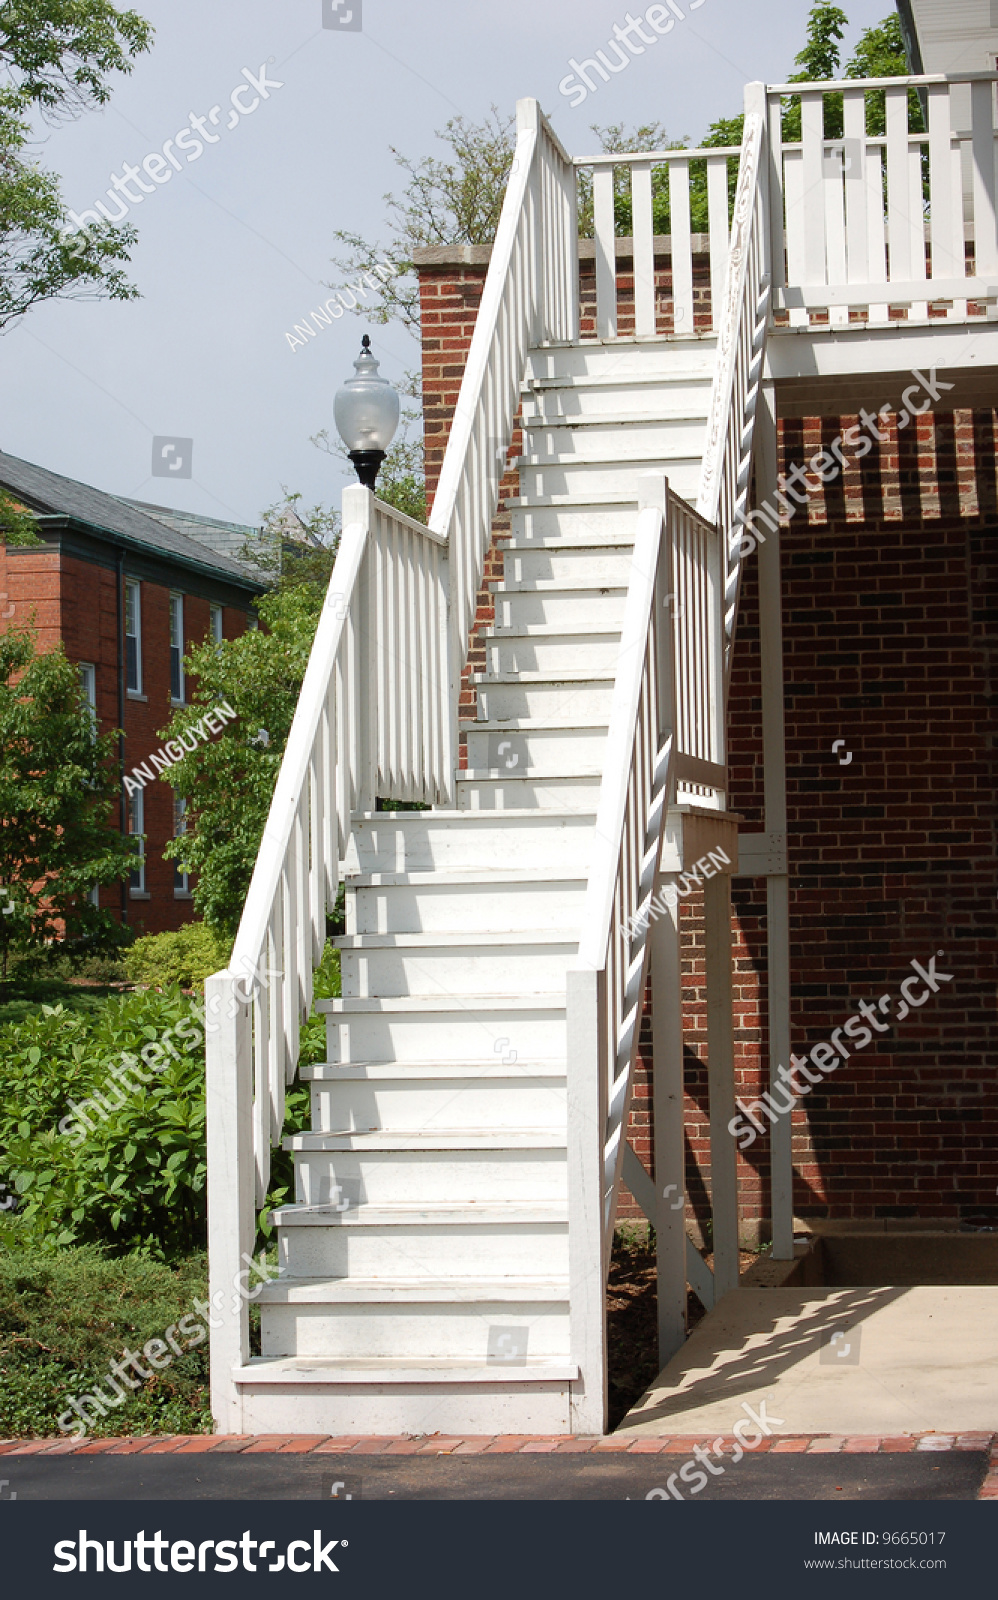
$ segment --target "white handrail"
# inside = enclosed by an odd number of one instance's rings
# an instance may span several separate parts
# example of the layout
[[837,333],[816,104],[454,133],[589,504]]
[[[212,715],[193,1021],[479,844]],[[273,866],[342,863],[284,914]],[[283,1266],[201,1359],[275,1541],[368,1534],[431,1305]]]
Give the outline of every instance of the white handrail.
[[429,524],[431,529],[446,538],[450,559],[451,734],[456,743],[460,675],[466,654],[513,428],[529,349],[543,340],[574,341],[578,331],[578,285],[575,169],[534,99],[517,103],[517,137],[513,163]]
[[[213,1294],[220,1289],[228,1302],[269,1186],[271,1150],[283,1131],[285,1090],[297,1071],[301,1023],[310,1015],[314,970],[326,945],[326,915],[334,907],[353,817],[380,798],[440,804],[451,792],[453,759],[447,704],[449,680],[447,629],[448,569],[445,539],[378,500],[358,485],[343,492],[343,531],[229,965],[206,985],[206,1068],[210,1273]],[[248,1358],[248,1323],[244,1303],[213,1340],[213,1391],[217,1416],[232,1400],[231,1371]]]
[[730,671],[741,567],[739,553],[750,488],[755,414],[762,374],[769,314],[768,240],[763,171],[765,124],[761,110],[746,113],[715,370],[697,508],[708,524],[720,526],[725,538],[724,581],[724,620],[726,676]]

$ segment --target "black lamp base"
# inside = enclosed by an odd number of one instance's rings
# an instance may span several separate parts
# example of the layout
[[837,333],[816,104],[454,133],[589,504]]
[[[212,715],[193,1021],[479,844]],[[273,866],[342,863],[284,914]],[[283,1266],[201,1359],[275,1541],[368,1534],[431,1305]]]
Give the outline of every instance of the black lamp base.
[[377,476],[385,457],[385,452],[374,450],[349,452],[349,459],[353,465],[360,483],[373,491],[375,488]]

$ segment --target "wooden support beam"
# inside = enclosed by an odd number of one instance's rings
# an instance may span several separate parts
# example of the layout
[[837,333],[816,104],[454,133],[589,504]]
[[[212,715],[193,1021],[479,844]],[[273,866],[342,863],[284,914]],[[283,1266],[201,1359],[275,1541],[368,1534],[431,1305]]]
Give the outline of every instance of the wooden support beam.
[[736,1115],[734,1100],[732,947],[730,876],[722,875],[705,882],[704,891],[709,1104],[715,1295],[717,1299],[738,1286],[739,1273],[736,1144],[728,1125]]
[[[782,1084],[779,1068],[790,1066],[790,994],[789,880],[785,854],[787,820],[780,530],[769,531],[758,549],[760,654],[762,699],[765,829],[770,838],[783,839],[783,873],[767,876],[767,987],[770,1087],[775,1097]],[[793,1195],[792,1126],[790,1114],[779,1118],[770,1130],[771,1186],[771,1217],[774,1259],[793,1260]],[[777,490],[777,438],[774,385],[762,384],[756,422],[756,486],[759,499],[770,500]]]
[[[678,896],[676,901],[649,925],[652,1002],[654,1161],[655,1182],[653,1222],[656,1235],[659,1361],[663,1367],[683,1345],[687,1335],[686,1299],[685,1159],[684,1136],[682,1000]],[[659,877],[661,888],[676,887],[677,876],[670,874]]]

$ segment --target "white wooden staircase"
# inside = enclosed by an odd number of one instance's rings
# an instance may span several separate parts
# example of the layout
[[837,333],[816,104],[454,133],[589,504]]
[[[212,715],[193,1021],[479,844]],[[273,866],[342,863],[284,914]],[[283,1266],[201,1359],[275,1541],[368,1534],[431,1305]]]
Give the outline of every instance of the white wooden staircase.
[[[281,1275],[254,1294],[261,1309],[262,1355],[250,1357],[245,1303],[212,1336],[213,1410],[222,1431],[338,1433],[595,1432],[605,1425],[603,1301],[650,945],[647,904],[667,873],[683,867],[683,815],[725,817],[724,688],[737,581],[731,514],[746,495],[766,305],[757,193],[762,119],[748,123],[725,294],[712,333],[672,340],[647,329],[647,295],[638,294],[638,334],[616,338],[602,281],[602,339],[579,341],[573,168],[533,102],[520,103],[518,153],[430,529],[420,527],[358,488],[345,492],[341,547],[231,966],[209,981],[209,1170],[212,1286],[229,1305],[267,1188],[270,1146],[282,1135],[284,1090],[297,1071],[298,1036],[338,882],[347,887],[341,999],[316,1003],[327,1019],[327,1062],[299,1071],[311,1087],[312,1131],[286,1138],[296,1169],[295,1199],[275,1213]],[[521,404],[524,448],[483,672],[475,678],[478,720],[458,727],[458,693],[506,449]],[[607,193],[597,170],[597,225],[606,246]],[[420,799],[429,811],[374,809]]]

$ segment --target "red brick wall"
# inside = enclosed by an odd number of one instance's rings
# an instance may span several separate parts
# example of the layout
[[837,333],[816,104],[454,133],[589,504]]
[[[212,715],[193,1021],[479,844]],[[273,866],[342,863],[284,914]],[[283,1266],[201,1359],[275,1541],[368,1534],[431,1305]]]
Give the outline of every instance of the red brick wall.
[[[890,994],[896,1011],[901,982],[932,956],[953,981],[813,1088],[793,1114],[796,1213],[805,1217],[998,1221],[998,1101],[993,1064],[998,1048],[995,1015],[996,899],[993,722],[998,513],[993,411],[928,412],[815,494],[784,534],[783,562],[791,916],[792,1045],[799,1056],[829,1037],[867,1000]],[[422,267],[428,482],[435,488],[485,268]],[[738,879],[733,883],[737,1094],[751,1101],[767,1086],[765,881]],[[683,905],[689,1219],[696,1233],[709,1226],[709,1159],[702,907],[693,895]],[[745,568],[730,702],[731,805],[751,832],[762,824],[762,759],[756,573],[751,557]],[[740,1208],[746,1240],[768,1239],[769,1137],[763,1134],[739,1159]],[[843,416],[781,422],[782,470],[805,459],[857,419]],[[651,1166],[650,1043],[646,1017],[629,1134],[640,1156]],[[708,293],[702,264],[696,280],[702,306]],[[621,1217],[641,1214],[625,1194]],[[583,314],[592,309],[583,265]],[[465,691],[464,714],[473,715],[474,696]],[[492,614],[481,596],[479,625]]]
[[[95,665],[98,715],[103,732],[119,727],[116,571],[52,549],[11,549],[0,544],[0,631],[13,624],[37,626],[40,649],[52,649],[61,639],[69,660]],[[171,714],[169,660],[169,588],[142,580],[141,584],[143,697],[126,696],[124,718],[126,772],[146,759],[164,743],[161,733]],[[131,895],[126,882],[127,921],[140,934],[173,930],[194,918],[192,900],[174,895],[174,863],[163,858],[163,848],[174,835],[173,790],[163,781],[147,783],[144,790],[144,825],[146,836],[146,899]],[[206,638],[209,628],[209,601],[199,596],[184,594],[185,647]],[[223,636],[236,638],[245,630],[246,614],[230,606],[223,609]],[[117,883],[101,887],[101,905],[119,915],[122,899],[121,886]],[[183,592],[183,573],[179,573],[174,592]],[[189,698],[195,684],[188,679],[185,690]]]

